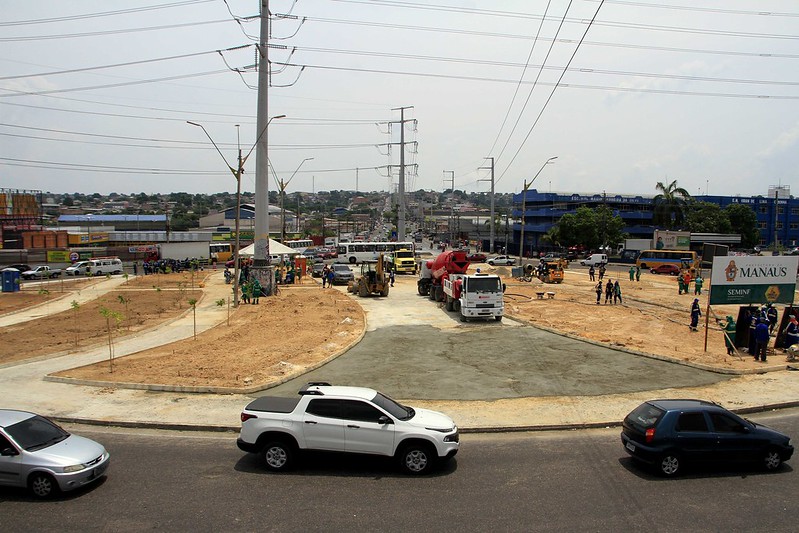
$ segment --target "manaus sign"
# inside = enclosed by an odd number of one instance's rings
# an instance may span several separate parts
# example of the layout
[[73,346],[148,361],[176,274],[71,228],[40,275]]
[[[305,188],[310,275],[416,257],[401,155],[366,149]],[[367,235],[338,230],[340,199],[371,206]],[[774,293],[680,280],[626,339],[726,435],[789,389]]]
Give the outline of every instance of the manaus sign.
[[771,303],[793,304],[799,263],[799,256],[715,256],[713,260],[713,266],[711,280],[710,305],[721,305],[730,304],[739,305]]

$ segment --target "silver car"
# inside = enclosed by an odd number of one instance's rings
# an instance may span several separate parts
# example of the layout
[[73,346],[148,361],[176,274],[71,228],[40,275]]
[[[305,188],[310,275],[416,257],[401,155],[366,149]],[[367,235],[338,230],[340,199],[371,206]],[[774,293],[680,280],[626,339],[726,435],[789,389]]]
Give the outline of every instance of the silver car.
[[28,487],[36,497],[46,498],[59,491],[69,491],[95,481],[104,474],[109,464],[110,455],[100,443],[69,433],[48,419],[30,412],[0,409],[0,485],[23,487]]

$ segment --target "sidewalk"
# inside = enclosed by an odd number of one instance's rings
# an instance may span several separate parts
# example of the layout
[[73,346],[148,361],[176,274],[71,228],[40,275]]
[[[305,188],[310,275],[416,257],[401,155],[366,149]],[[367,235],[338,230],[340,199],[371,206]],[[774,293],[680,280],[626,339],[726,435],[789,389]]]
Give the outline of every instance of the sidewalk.
[[[45,381],[42,377],[52,372],[108,359],[108,346],[99,346],[84,353],[20,363],[0,369],[0,389],[7,391],[3,407],[34,411],[65,421],[114,425],[179,429],[238,430],[240,411],[254,396],[241,394],[202,394],[96,387]],[[701,387],[653,390],[625,395],[532,397],[491,401],[465,401],[400,399],[412,405],[447,412],[464,431],[499,431],[589,427],[617,425],[627,413],[644,400],[665,397],[693,397],[715,401],[733,410],[744,411],[799,405],[799,372],[780,371],[744,376]],[[193,315],[188,312],[176,320],[115,342],[115,356],[121,356],[193,336]],[[217,300],[226,299],[231,292],[220,274],[206,280],[203,297],[196,307],[197,333],[226,321],[228,308],[215,305]],[[114,286],[104,285],[93,290],[111,290]],[[369,330],[380,321],[369,319]],[[399,317],[392,315],[392,323]]]

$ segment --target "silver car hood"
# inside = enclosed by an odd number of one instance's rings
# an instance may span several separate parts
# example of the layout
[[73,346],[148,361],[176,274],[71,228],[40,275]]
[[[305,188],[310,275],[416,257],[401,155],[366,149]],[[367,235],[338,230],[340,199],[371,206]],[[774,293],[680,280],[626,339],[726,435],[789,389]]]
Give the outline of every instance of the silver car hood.
[[89,439],[75,435],[70,435],[68,438],[52,446],[31,452],[27,452],[41,461],[50,464],[60,466],[66,466],[89,462],[106,453],[105,448],[100,444]]

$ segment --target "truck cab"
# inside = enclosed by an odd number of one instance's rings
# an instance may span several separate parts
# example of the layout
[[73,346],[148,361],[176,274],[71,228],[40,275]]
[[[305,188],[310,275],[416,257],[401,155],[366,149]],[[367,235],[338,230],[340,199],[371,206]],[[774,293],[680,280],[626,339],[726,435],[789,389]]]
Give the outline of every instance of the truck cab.
[[500,322],[504,314],[504,288],[499,276],[481,273],[466,275],[454,275],[444,281],[443,286],[446,299],[445,303],[447,311],[460,312],[460,320],[464,322],[471,318],[493,319]]

